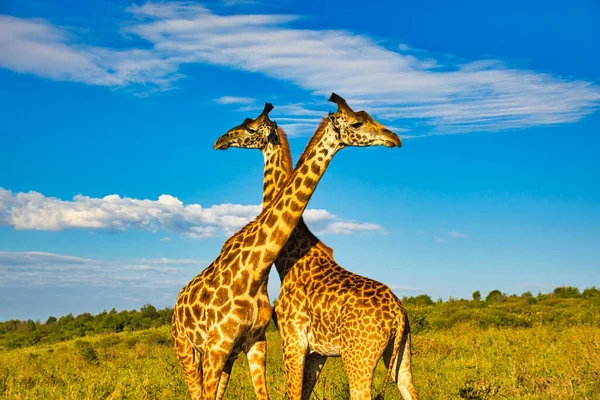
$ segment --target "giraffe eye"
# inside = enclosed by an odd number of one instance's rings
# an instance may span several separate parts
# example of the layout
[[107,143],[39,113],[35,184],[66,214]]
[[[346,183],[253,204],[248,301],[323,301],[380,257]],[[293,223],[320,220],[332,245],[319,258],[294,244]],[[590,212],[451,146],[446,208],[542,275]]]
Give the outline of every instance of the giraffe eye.
[[353,128],[358,128],[362,126],[363,124],[363,122],[358,121],[351,124],[352,129]]
[[252,128],[247,128],[248,131],[252,134],[256,134],[257,132],[258,131]]

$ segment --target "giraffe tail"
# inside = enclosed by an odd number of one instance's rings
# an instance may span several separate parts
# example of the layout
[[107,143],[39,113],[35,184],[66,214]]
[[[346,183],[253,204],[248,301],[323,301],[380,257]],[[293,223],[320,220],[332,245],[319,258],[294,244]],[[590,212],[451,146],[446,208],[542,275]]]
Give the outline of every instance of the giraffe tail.
[[394,343],[392,352],[389,363],[388,369],[384,381],[382,389],[378,397],[378,399],[384,400],[384,397],[388,382],[397,364],[401,345],[406,340],[405,337],[406,335],[410,335],[410,329],[409,324],[404,312],[401,312],[396,322],[396,329]]

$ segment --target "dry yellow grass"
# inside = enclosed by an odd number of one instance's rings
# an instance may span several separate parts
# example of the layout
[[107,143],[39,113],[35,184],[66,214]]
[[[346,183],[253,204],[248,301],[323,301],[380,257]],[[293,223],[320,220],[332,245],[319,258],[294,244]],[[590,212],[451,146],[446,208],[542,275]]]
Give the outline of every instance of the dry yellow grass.
[[[413,370],[416,386],[422,399],[600,399],[600,328],[588,326],[557,328],[545,326],[523,329],[493,328],[485,330],[468,325],[459,325],[451,329],[415,335],[413,342]],[[187,399],[187,391],[171,347],[168,326],[139,332],[96,336],[69,342],[0,352],[0,397],[13,399]],[[314,399],[348,399],[347,380],[340,359],[329,359],[313,394]],[[276,400],[286,397],[279,336],[276,332],[269,332],[268,381],[271,399]],[[227,399],[254,399],[245,358],[241,356],[237,362],[226,395]],[[374,386],[376,394],[381,388],[385,370],[381,364],[377,368]],[[398,390],[390,388],[386,397],[390,399],[401,399]]]

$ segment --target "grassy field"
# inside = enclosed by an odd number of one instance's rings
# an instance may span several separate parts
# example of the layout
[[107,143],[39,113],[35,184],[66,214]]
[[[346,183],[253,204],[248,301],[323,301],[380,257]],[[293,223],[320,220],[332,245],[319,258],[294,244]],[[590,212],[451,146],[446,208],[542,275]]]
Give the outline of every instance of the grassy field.
[[[415,334],[413,342],[413,372],[417,389],[422,399],[600,399],[600,327],[589,325],[567,327],[539,326],[528,328],[482,328],[471,323],[455,325],[447,329],[426,331]],[[13,399],[187,399],[187,391],[172,349],[169,328],[164,326],[141,331],[92,336],[54,344],[40,345],[0,352],[0,398]],[[348,399],[347,381],[340,359],[329,359],[313,395],[314,399]],[[283,372],[280,341],[277,331],[269,331],[268,380],[271,399],[283,399],[285,395],[285,380]],[[226,395],[227,399],[254,399],[246,361],[242,355],[236,363]],[[375,393],[381,389],[385,370],[380,363],[376,372]],[[401,399],[398,391],[392,386],[386,395],[387,399]]]

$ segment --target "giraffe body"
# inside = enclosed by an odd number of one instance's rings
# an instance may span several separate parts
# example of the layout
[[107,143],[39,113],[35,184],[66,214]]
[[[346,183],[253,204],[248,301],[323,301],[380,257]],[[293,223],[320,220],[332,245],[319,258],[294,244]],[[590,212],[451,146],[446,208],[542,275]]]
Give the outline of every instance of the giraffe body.
[[[339,124],[346,110],[340,105],[338,111],[323,121],[309,142],[296,168],[269,204],[255,219],[226,241],[217,259],[183,288],[178,295],[174,311],[172,329],[176,354],[182,366],[187,384],[192,398],[208,400],[220,399],[224,394],[233,363],[241,350],[247,353],[254,387],[257,399],[268,399],[265,375],[266,342],[265,333],[271,314],[266,288],[270,268],[296,226],[319,181],[336,152],[346,146],[361,146],[384,145],[389,147],[400,146],[400,139],[392,132],[377,123],[362,129],[342,129]],[[258,119],[264,118],[272,106],[268,105]]]
[[[405,312],[400,301],[386,285],[350,272],[339,266],[333,258],[333,251],[316,238],[301,219],[275,261],[276,267],[282,281],[280,293],[275,310],[278,329],[282,337],[289,398],[308,400],[327,357],[341,356],[349,378],[352,399],[371,399],[371,386],[374,369],[379,359],[383,356],[385,364],[405,399],[417,399],[410,368],[410,330]],[[221,148],[234,147],[257,148],[262,151],[265,161],[265,171],[263,197],[263,208],[267,206],[291,172],[291,156],[285,135],[275,123],[266,118],[257,123],[252,131],[240,127],[233,129],[217,141]],[[266,140],[276,132],[280,140],[275,141]],[[363,119],[370,119],[359,112]]]

